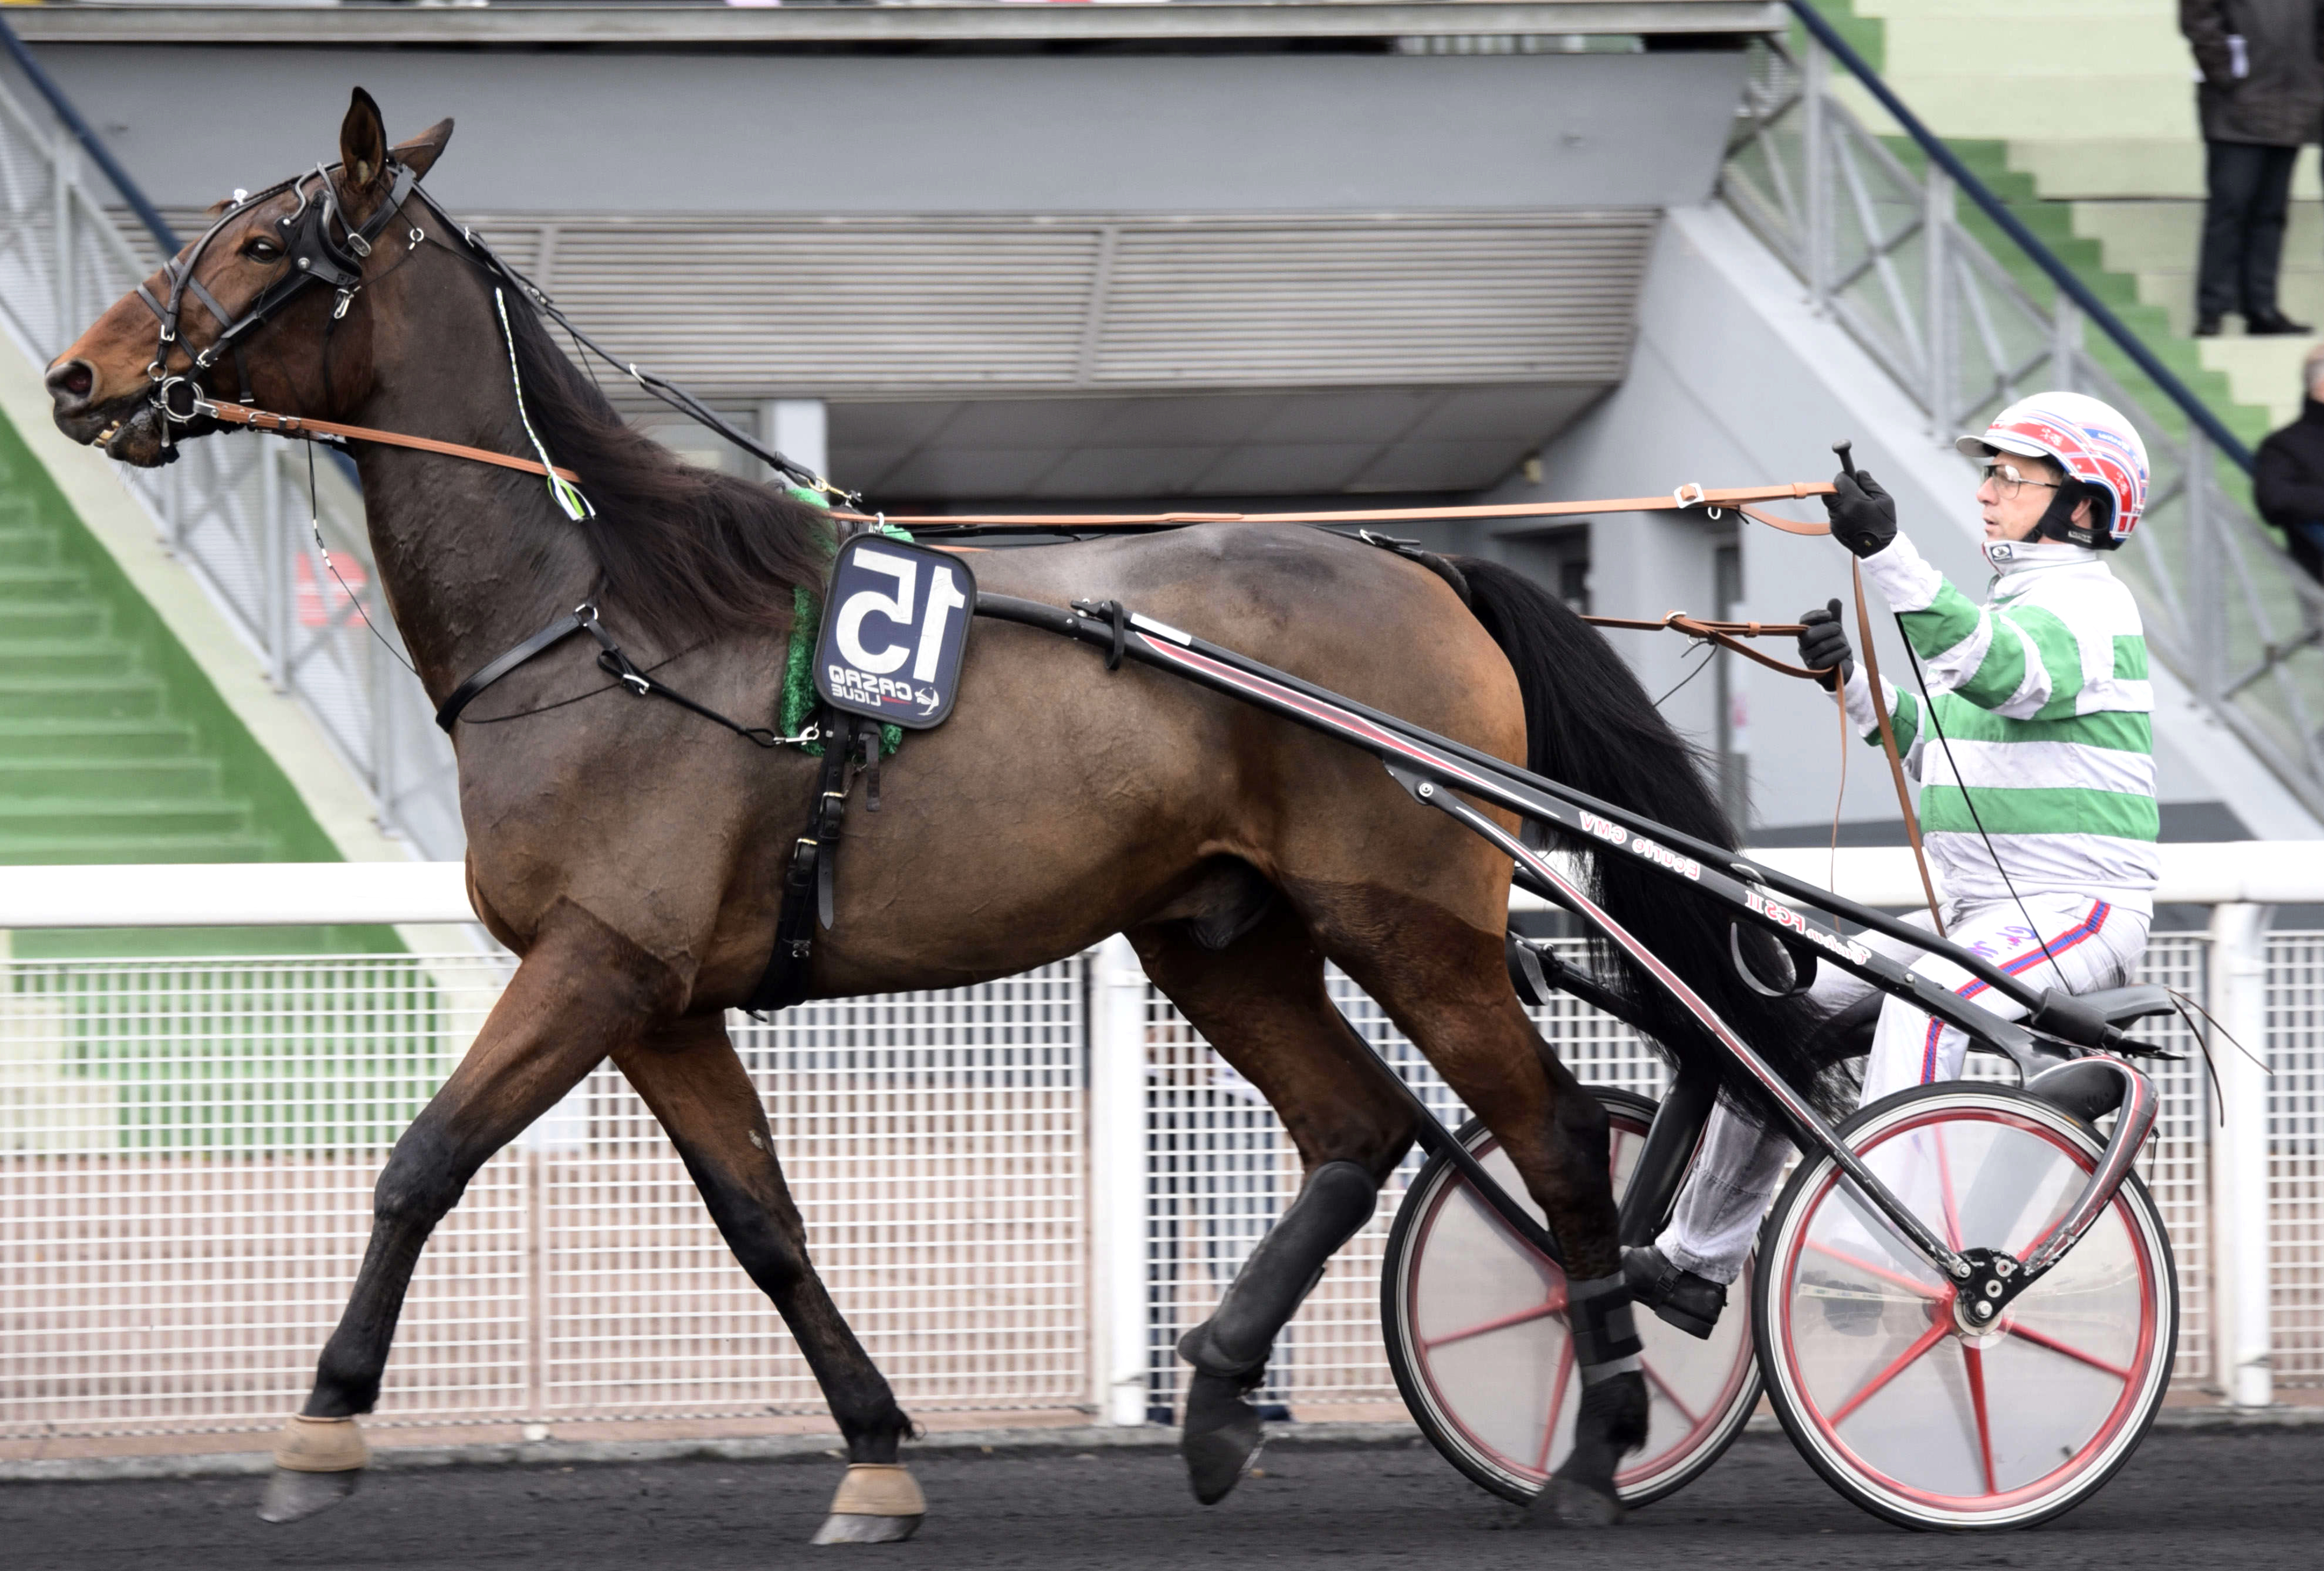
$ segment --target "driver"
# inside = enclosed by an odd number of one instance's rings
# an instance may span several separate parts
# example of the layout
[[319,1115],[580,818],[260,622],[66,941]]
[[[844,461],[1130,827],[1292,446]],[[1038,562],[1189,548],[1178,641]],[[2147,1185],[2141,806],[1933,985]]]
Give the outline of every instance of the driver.
[[[2044,392],[2005,409],[1981,436],[1960,436],[1956,447],[1982,464],[1983,553],[1996,574],[1981,607],[1956,588],[1898,532],[1894,500],[1866,473],[1840,473],[1826,503],[1833,536],[1859,559],[1898,617],[1924,671],[1933,709],[1883,682],[1904,766],[1919,782],[1923,827],[1950,939],[2033,986],[2080,993],[2126,983],[2144,951],[2159,869],[2148,659],[2136,605],[2105,561],[2137,526],[2149,479],[2144,446],[2129,422],[2102,401],[2069,392]],[[1625,1271],[1635,1299],[1682,1330],[1707,1337],[1749,1250],[1791,1144],[1721,1105],[1667,1227],[1654,1245],[1626,1249]],[[1966,1034],[1890,995],[1880,1010],[1859,1105],[1960,1074]],[[1802,615],[1801,663],[1843,689],[1850,719],[1870,744],[1879,744],[1868,682],[1852,657],[1836,601]],[[2008,1019],[2026,1012],[1952,963],[1878,934],[1862,940],[1962,996]],[[1825,1314],[1837,1328],[1868,1335],[1878,1323],[1880,1300],[1835,1282],[1825,1286]],[[1829,1012],[1865,998],[1872,985],[1827,965],[1810,992]]]

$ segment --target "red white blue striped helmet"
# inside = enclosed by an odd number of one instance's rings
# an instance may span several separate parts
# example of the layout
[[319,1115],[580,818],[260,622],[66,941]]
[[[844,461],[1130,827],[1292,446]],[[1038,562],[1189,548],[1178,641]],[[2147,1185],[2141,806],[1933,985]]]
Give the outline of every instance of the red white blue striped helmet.
[[2002,410],[1982,436],[1962,436],[1956,440],[1957,450],[1975,458],[1994,452],[2047,457],[2109,501],[2103,518],[2094,515],[2091,529],[2068,531],[2073,543],[2109,549],[2118,547],[2135,528],[2145,505],[2150,472],[2144,442],[2129,420],[2106,403],[2082,394],[2052,390],[2027,397]]

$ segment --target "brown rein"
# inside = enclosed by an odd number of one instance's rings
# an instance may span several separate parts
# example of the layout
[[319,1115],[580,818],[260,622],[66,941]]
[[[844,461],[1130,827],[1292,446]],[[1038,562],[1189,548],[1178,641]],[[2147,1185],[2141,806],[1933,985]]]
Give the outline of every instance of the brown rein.
[[363,427],[281,414],[237,404],[204,400],[196,410],[225,424],[284,436],[309,439],[319,437],[364,441],[462,458],[533,474],[556,477],[577,484],[580,477],[575,471],[559,466],[552,469],[539,462],[462,445]]
[[879,522],[907,528],[968,527],[999,528],[1153,528],[1219,522],[1340,524],[1578,516],[1599,513],[1683,510],[1698,507],[1719,510],[1730,508],[1783,532],[1813,537],[1829,534],[1828,525],[1783,518],[1744,504],[1758,501],[1829,495],[1834,487],[1822,482],[1793,482],[1786,484],[1710,490],[1692,482],[1663,495],[1563,502],[1484,504],[1452,507],[1269,512],[1210,512],[1179,511],[1146,514],[1012,514],[875,515],[835,510],[834,517],[851,521]]

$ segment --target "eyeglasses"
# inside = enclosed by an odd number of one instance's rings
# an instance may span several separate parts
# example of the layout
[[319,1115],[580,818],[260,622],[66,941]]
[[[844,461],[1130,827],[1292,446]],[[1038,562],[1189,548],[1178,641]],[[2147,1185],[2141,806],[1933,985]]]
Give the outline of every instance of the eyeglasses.
[[2044,489],[2058,489],[2062,482],[2049,482],[2030,479],[2013,464],[2002,460],[1989,458],[1980,461],[1987,478],[1993,482],[2000,500],[2014,500],[2024,486],[2030,486]]

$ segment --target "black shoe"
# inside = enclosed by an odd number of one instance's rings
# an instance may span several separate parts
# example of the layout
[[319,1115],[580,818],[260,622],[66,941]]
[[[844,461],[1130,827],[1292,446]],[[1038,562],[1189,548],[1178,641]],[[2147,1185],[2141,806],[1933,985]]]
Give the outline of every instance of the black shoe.
[[2219,335],[2223,329],[2223,320],[2219,315],[2205,315],[2199,317],[2192,335],[2197,337],[2212,337]]
[[1624,1274],[1635,1302],[1651,1309],[1659,1318],[1694,1337],[1707,1339],[1723,1310],[1728,1294],[1725,1285],[1674,1265],[1655,1246],[1628,1246],[1622,1251]]
[[1887,1300],[1879,1291],[1860,1282],[1846,1281],[1820,1273],[1802,1273],[1796,1291],[1798,1297],[1821,1300],[1824,1318],[1829,1328],[1841,1335],[1858,1337],[1872,1336],[1879,1330]]
[[2278,311],[2246,317],[2246,331],[2247,335],[2292,335],[2304,336],[2312,335],[2313,327],[2293,321]]

